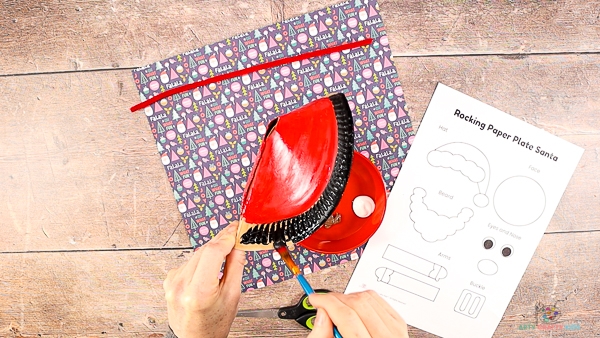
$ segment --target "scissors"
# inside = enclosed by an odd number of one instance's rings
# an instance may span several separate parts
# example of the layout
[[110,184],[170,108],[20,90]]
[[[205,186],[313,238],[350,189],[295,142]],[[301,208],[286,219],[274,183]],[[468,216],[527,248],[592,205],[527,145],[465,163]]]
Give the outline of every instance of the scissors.
[[[285,319],[291,319],[308,329],[312,330],[314,325],[314,321],[317,311],[318,310],[308,303],[308,297],[305,293],[296,305],[279,308],[248,310],[238,311],[236,317],[274,318]],[[317,293],[327,293],[331,290],[319,289],[314,291]]]

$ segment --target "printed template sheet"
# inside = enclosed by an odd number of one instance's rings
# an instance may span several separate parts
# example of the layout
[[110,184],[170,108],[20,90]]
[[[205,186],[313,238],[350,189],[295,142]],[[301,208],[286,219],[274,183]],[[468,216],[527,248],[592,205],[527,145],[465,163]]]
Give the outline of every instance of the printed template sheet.
[[346,289],[347,293],[374,289],[395,308],[410,325],[446,338],[491,337],[500,321],[582,155],[583,149],[439,83],[389,199],[383,224],[369,242]]

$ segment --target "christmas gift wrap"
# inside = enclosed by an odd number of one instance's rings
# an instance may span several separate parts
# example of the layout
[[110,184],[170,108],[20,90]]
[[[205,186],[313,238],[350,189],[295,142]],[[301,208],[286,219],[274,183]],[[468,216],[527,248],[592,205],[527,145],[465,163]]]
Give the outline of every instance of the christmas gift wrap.
[[[356,0],[345,2],[242,34],[133,70],[133,77],[142,101],[157,99],[164,93],[170,94],[144,108],[161,159],[172,187],[177,207],[181,214],[192,246],[198,247],[206,243],[228,224],[239,218],[241,201],[250,171],[270,121],[318,98],[339,92],[346,94],[354,117],[355,149],[373,162],[385,179],[387,190],[391,189],[414,136],[411,122],[406,114],[404,97],[391,56],[388,40],[377,2]],[[242,282],[242,291],[264,287],[294,277],[276,251],[247,252],[247,261]],[[339,255],[315,253],[297,245],[291,249],[291,255],[305,274],[360,258],[363,246]],[[332,48],[359,41],[369,41],[366,45],[325,53]],[[187,90],[176,90],[216,77],[221,80]],[[256,70],[259,65],[270,65],[279,60],[284,64]],[[227,77],[232,72],[237,72],[235,77]]]

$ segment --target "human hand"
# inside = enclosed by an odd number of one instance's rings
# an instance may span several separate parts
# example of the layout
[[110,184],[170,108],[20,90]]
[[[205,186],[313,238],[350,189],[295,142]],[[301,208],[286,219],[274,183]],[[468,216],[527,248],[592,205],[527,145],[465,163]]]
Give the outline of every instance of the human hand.
[[[169,271],[163,284],[166,295],[169,325],[178,338],[215,338],[226,337],[237,312],[237,308],[241,292],[241,281],[245,259],[244,251],[234,250],[238,222],[233,222],[210,241],[195,252],[191,258],[179,268]],[[226,261],[222,279],[217,278],[224,260]]]
[[309,302],[318,310],[313,329],[307,338],[328,338],[333,337],[333,325],[336,325],[341,335],[345,338],[359,337],[364,338],[386,338],[390,337],[409,338],[406,323],[394,309],[374,291],[369,290],[364,292],[354,293],[346,295],[339,293],[313,294],[309,295]]

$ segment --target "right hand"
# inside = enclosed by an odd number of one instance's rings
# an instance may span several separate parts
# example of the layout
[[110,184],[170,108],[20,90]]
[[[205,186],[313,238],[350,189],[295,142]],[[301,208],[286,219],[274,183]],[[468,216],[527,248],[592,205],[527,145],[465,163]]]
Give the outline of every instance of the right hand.
[[406,323],[394,309],[373,290],[349,294],[332,293],[320,294],[313,294],[309,295],[309,302],[317,309],[317,316],[314,323],[314,328],[307,338],[328,338],[333,337],[333,325],[336,325],[341,335],[345,338],[359,337],[364,338],[386,338],[390,337],[409,338]]

